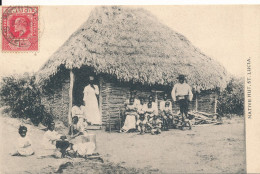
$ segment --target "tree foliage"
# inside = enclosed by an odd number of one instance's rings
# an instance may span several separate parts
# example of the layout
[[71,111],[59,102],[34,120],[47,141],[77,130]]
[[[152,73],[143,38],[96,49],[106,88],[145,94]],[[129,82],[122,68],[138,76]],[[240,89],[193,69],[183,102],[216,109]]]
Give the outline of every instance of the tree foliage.
[[19,118],[26,118],[24,119],[30,118],[33,124],[37,125],[41,122],[44,124],[48,124],[48,122],[52,120],[52,116],[46,112],[44,107],[41,103],[41,95],[40,90],[35,83],[35,77],[26,73],[21,76],[15,75],[4,77],[1,82],[0,93],[1,100],[0,101],[0,106],[5,106],[4,112],[9,113],[12,117]]
[[219,101],[218,108],[218,113],[221,115],[228,114],[232,114],[243,115],[244,113],[244,79],[242,78],[240,78],[232,77],[226,88],[222,93],[221,91],[218,101]]

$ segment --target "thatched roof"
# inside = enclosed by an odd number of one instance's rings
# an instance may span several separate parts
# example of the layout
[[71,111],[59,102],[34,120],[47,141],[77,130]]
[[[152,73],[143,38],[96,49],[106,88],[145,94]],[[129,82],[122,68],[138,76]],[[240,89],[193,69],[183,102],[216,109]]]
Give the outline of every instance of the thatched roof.
[[169,85],[177,81],[176,77],[181,73],[187,75],[188,83],[194,86],[200,86],[204,89],[212,89],[216,87],[225,88],[227,79],[227,73],[224,67],[214,60],[204,54],[194,46],[191,43],[187,38],[164,25],[150,13],[143,9],[134,9],[123,7],[109,6],[98,7],[93,10],[88,19],[77,31],[73,33],[65,43],[55,52],[39,71],[38,76],[41,82],[48,80],[50,77],[56,74],[60,66],[64,66],[68,69],[79,68],[84,65],[94,68],[95,73],[104,73],[114,75],[118,80],[127,81],[140,82],[144,84],[158,84]]

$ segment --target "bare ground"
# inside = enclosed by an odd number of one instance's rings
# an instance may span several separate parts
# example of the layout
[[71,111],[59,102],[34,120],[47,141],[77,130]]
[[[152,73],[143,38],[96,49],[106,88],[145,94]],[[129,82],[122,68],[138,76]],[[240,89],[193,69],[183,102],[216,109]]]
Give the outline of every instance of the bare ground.
[[30,157],[13,157],[8,154],[12,149],[12,147],[18,135],[17,129],[22,120],[10,118],[5,116],[0,116],[1,129],[1,165],[1,169],[2,173],[53,173],[59,168],[60,164],[67,162],[71,162],[73,166],[67,166],[62,173],[246,173],[245,150],[244,122],[243,118],[236,117],[231,120],[225,120],[223,125],[208,125],[196,126],[191,130],[172,130],[163,132],[159,135],[152,135],[150,134],[140,135],[136,133],[109,133],[102,131],[93,131],[97,137],[98,152],[102,155],[105,162],[92,161],[81,159],[55,159],[51,158],[41,159],[37,159],[37,153],[41,148],[41,139],[44,132],[31,125],[28,125],[30,133],[29,135],[33,143],[36,154]]

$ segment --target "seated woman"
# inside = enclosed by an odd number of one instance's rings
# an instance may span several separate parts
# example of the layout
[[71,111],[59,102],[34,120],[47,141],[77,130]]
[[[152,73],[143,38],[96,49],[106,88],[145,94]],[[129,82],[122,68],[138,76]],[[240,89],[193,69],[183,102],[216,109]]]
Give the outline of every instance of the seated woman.
[[44,146],[44,151],[41,155],[41,157],[54,157],[58,158],[61,157],[61,153],[60,152],[56,147],[56,141],[59,140],[60,140],[61,136],[58,132],[55,131],[55,124],[56,123],[52,122],[48,125],[48,130],[44,133],[42,143]]
[[148,121],[150,121],[153,117],[154,116],[156,115],[157,117],[158,113],[158,108],[156,103],[154,102],[153,101],[153,97],[151,96],[149,96],[149,98],[146,109],[145,115]]
[[144,101],[144,98],[140,98],[140,104],[137,105],[137,112],[139,115],[143,113],[145,113],[147,106]]
[[140,99],[139,101],[136,97],[136,91],[135,90],[131,90],[130,93],[130,98],[126,100],[125,105],[125,107],[130,104],[130,99],[133,99],[134,100],[134,104],[132,104],[136,107],[138,107],[139,103],[140,105]]
[[125,125],[121,128],[120,132],[127,132],[131,129],[136,129],[136,118],[138,117],[136,105],[134,103],[134,98],[130,98],[130,102],[127,106],[126,104],[126,113],[125,111],[126,118],[124,124]]
[[20,126],[18,130],[18,131],[20,135],[20,137],[18,139],[16,146],[15,152],[11,153],[12,156],[29,156],[34,154],[34,152],[32,148],[32,145],[30,139],[26,135],[27,131],[27,127],[23,126]]
[[69,130],[69,134],[71,137],[70,141],[72,144],[72,150],[76,152],[77,156],[82,157],[84,157],[93,154],[96,148],[96,146],[94,142],[89,142],[89,138],[87,132],[86,126],[87,124],[86,120],[83,120],[83,123],[79,122],[79,120],[77,116],[74,116],[72,119],[72,125],[71,125]]

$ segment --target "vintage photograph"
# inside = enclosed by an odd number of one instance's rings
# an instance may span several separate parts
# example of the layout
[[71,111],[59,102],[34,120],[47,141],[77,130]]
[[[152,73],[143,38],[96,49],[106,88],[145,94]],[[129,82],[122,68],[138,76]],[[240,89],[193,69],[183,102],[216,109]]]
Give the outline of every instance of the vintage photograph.
[[1,160],[0,173],[108,173],[247,173],[246,150],[245,99],[245,83],[246,63],[257,46],[258,35],[253,36],[259,28],[254,28],[255,23],[259,23],[254,16],[259,14],[259,6],[231,5],[212,5],[146,6],[107,5],[103,6],[1,6],[1,17],[0,88]]

